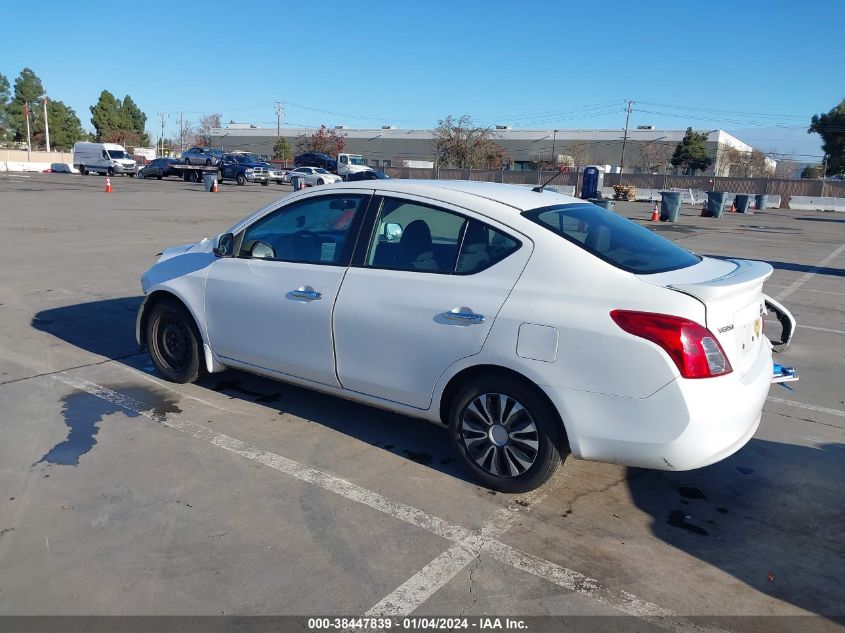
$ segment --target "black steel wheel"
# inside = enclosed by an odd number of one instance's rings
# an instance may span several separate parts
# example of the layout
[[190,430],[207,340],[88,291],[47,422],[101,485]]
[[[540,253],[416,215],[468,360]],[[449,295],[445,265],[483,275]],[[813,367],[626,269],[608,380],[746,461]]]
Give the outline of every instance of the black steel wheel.
[[201,339],[191,316],[183,306],[175,300],[162,300],[152,307],[146,321],[146,339],[151,359],[156,368],[163,377],[172,382],[183,383],[193,382],[199,376]]
[[532,490],[548,480],[560,464],[565,453],[562,430],[559,418],[549,403],[534,387],[509,377],[493,374],[478,377],[465,384],[453,399],[449,417],[450,434],[464,462],[486,486],[503,492],[516,493]]
[[246,181],[246,178],[244,174],[240,173],[239,172],[236,176],[236,181],[237,185],[241,186],[245,185]]

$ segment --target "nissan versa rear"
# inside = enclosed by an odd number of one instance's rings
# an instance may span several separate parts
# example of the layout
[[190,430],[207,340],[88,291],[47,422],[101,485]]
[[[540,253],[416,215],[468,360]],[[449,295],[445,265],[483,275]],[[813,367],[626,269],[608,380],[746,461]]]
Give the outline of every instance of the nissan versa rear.
[[138,317],[138,339],[164,377],[182,383],[232,366],[442,424],[467,467],[488,487],[509,492],[529,491],[548,479],[566,456],[665,470],[685,470],[709,465],[737,451],[754,435],[773,376],[772,346],[763,333],[763,315],[770,304],[762,289],[773,268],[761,262],[701,257],[612,212],[555,192],[492,183],[393,181],[340,183],[283,198],[257,212],[219,236],[167,251],[141,279],[147,298]]

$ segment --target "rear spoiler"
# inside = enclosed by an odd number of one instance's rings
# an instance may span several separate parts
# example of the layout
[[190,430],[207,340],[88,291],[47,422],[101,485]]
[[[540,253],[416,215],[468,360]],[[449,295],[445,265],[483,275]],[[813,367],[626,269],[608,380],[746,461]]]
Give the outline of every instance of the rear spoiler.
[[773,267],[768,263],[750,260],[724,259],[736,266],[734,270],[720,277],[701,282],[684,284],[668,284],[670,288],[696,297],[704,301],[715,300],[746,292],[755,286],[760,286],[773,274]]

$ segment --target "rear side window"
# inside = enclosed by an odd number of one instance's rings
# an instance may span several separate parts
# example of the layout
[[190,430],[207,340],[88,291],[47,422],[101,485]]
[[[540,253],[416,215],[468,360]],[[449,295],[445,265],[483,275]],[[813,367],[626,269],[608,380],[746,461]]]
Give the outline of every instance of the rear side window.
[[678,246],[669,240],[637,224],[610,211],[588,203],[576,203],[547,207],[524,212],[525,217],[622,270],[638,274],[652,274],[689,267],[701,261],[700,257]]

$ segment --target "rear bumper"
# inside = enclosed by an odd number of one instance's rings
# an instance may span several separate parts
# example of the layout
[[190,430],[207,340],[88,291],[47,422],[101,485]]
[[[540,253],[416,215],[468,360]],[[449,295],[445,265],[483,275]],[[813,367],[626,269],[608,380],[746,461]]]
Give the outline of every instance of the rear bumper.
[[722,377],[694,380],[678,378],[647,398],[638,399],[546,387],[546,392],[558,408],[565,425],[573,455],[585,459],[662,470],[688,470],[703,467],[726,458],[744,446],[756,432],[772,378],[772,360],[769,345],[763,345],[751,368],[741,377],[734,373]]

